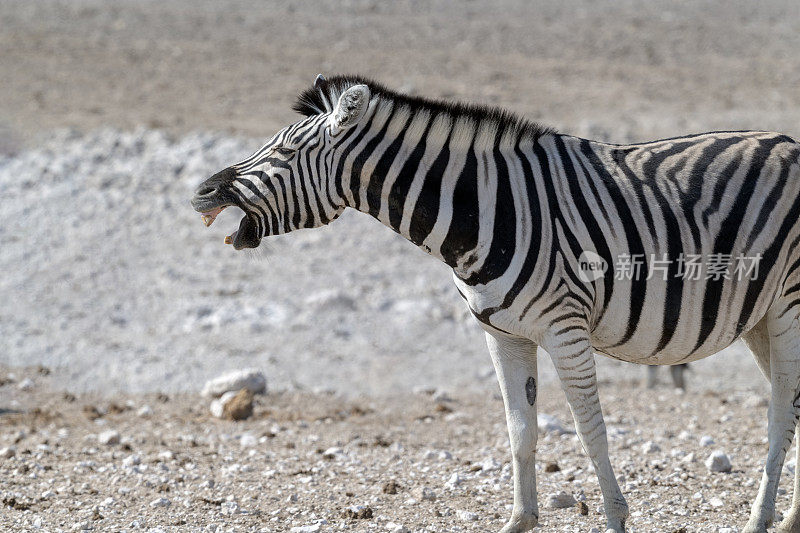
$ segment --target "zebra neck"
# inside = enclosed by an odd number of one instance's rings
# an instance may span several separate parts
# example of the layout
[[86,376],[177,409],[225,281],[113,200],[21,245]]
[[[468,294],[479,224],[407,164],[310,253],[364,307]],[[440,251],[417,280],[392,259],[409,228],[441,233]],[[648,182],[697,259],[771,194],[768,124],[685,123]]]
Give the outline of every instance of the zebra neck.
[[[496,123],[485,126],[460,117],[412,117],[402,109],[379,122],[381,126],[354,159],[348,182],[344,186],[347,205],[371,215],[427,252],[455,269],[457,274],[468,277],[484,264],[491,249],[507,249],[509,254],[513,253],[516,221],[510,175],[509,161],[519,157],[520,138],[511,131],[500,131]],[[503,248],[503,241],[509,239],[511,245]],[[505,209],[496,209],[501,203]]]

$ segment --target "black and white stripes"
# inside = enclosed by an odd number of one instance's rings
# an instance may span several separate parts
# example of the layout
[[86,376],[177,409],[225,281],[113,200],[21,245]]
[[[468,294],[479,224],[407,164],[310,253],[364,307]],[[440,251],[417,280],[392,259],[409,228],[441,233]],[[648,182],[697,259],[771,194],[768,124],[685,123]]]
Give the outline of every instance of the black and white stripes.
[[[651,364],[679,364],[713,354],[741,337],[749,342],[766,327],[767,336],[788,335],[799,342],[775,342],[781,346],[799,346],[800,260],[800,144],[782,134],[754,131],[708,133],[633,145],[612,145],[563,135],[495,108],[448,103],[402,95],[354,75],[328,79],[320,78],[300,96],[294,108],[307,118],[281,131],[260,150],[199,191],[194,206],[204,213],[232,203],[242,208],[246,216],[232,240],[235,247],[257,246],[262,237],[329,223],[347,206],[368,213],[453,269],[456,286],[485,330],[506,403],[515,464],[515,509],[505,531],[523,531],[535,524],[538,516],[533,461],[535,442],[535,362],[537,345],[550,352],[573,411],[581,440],[595,465],[603,490],[609,530],[623,531],[627,509],[608,460],[605,432],[597,394],[593,352],[600,352],[621,360]],[[762,531],[775,497],[769,495],[779,470],[767,473],[747,531]],[[795,365],[787,391],[773,402],[794,413],[793,399],[800,388],[800,364]],[[800,348],[777,354],[766,350],[771,359],[791,368],[800,358]],[[770,429],[770,452],[781,453]]]

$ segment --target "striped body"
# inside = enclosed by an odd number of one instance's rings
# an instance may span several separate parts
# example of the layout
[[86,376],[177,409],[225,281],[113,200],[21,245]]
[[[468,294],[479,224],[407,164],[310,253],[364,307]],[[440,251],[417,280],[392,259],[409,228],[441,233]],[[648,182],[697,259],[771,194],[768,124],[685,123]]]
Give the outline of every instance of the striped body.
[[[597,391],[594,352],[602,353],[620,360],[648,364],[678,364],[709,356],[743,337],[773,388],[767,466],[745,533],[763,533],[771,522],[780,470],[800,412],[800,146],[786,135],[766,132],[717,132],[633,145],[612,145],[558,134],[497,109],[452,104],[403,96],[362,78],[336,77],[329,81],[321,78],[301,96],[295,108],[307,117],[281,131],[253,156],[215,175],[200,186],[192,203],[208,223],[228,204],[242,208],[246,216],[229,239],[236,249],[258,246],[264,236],[328,224],[348,206],[369,214],[452,268],[456,286],[487,333],[487,340],[505,403],[514,471],[514,509],[503,533],[527,531],[539,521],[535,476],[537,346],[550,354],[574,416],[578,434],[595,467],[602,490],[609,532],[623,533],[628,510],[609,461],[605,429]],[[800,533],[800,497],[796,497],[785,530]],[[800,495],[800,476],[794,493]]]

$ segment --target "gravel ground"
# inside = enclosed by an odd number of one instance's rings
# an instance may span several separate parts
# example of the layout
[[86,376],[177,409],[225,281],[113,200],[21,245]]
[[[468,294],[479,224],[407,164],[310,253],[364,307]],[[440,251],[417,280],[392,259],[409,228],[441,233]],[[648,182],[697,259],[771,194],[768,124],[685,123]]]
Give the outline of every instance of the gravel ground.
[[[56,380],[43,369],[17,369],[0,391],[17,397],[17,405],[3,414],[0,450],[1,499],[0,529],[18,531],[30,530],[169,531],[490,531],[500,529],[511,510],[510,460],[500,395],[424,393],[379,398],[354,398],[293,392],[257,396],[254,417],[237,423],[209,418],[206,400],[194,395],[68,395],[48,391]],[[631,507],[630,532],[733,532],[745,522],[766,450],[766,398],[760,394],[724,393],[702,389],[683,394],[665,388],[647,392],[647,406],[631,382],[602,389],[612,460]],[[596,531],[603,526],[602,501],[595,475],[574,434],[561,391],[550,385],[541,388],[539,414],[554,417],[546,429],[540,421],[537,474],[543,531]],[[709,472],[705,460],[720,449],[733,464],[730,473]],[[791,495],[781,488],[778,509],[787,511]],[[565,491],[568,508],[550,508],[559,493]],[[792,477],[794,460],[785,467],[785,478]],[[582,516],[575,502],[586,503]]]

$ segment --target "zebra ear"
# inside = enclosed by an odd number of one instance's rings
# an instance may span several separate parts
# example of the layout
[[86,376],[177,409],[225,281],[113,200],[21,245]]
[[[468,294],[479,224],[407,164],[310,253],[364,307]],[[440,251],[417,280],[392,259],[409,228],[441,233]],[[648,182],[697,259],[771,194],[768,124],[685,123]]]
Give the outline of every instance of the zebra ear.
[[370,89],[365,85],[356,85],[349,88],[341,95],[335,108],[332,114],[332,125],[337,129],[345,129],[351,127],[359,122],[366,112],[370,96]]
[[327,92],[328,82],[326,78],[322,74],[318,74],[314,82],[314,88],[321,92]]

